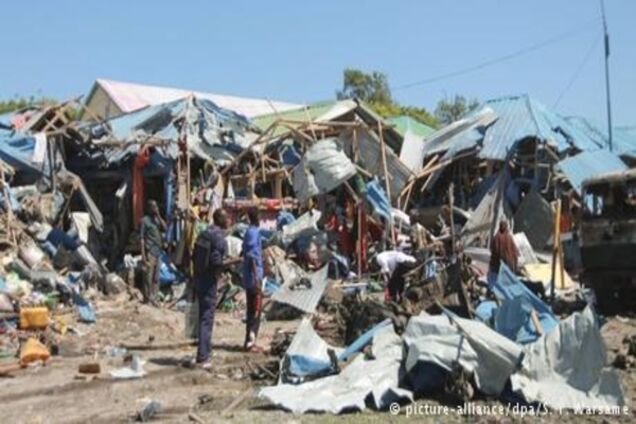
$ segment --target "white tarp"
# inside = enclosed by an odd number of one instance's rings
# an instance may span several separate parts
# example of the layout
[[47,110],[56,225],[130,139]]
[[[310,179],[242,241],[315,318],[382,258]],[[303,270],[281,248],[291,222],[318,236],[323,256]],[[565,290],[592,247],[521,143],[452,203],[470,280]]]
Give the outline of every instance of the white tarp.
[[399,375],[403,354],[402,340],[394,331],[393,326],[385,326],[374,336],[372,348],[375,359],[365,359],[363,355],[359,355],[339,374],[327,377],[298,385],[286,384],[263,388],[259,392],[258,396],[267,400],[273,404],[295,413],[316,412],[328,412],[336,414],[346,411],[365,410],[367,397],[371,396],[373,406],[377,409],[386,409],[392,402],[402,399],[413,399],[411,391],[399,387]]
[[325,139],[317,142],[308,149],[301,161],[293,170],[293,185],[295,194],[300,202],[304,202],[313,196],[320,194],[329,192],[356,175],[357,170],[335,139]]
[[285,245],[288,245],[302,235],[310,235],[319,232],[317,224],[321,217],[322,213],[318,210],[312,209],[301,216],[293,222],[283,227],[282,233],[282,240]]
[[[411,318],[404,334],[404,339],[408,349],[408,353],[405,364],[406,371],[410,372],[416,369],[416,365],[421,362],[436,364],[446,370],[451,371],[455,362],[459,363],[462,368],[469,373],[474,373],[476,385],[483,393],[496,396],[501,393],[509,377],[519,367],[523,354],[522,347],[516,343],[497,333],[493,330],[480,322],[455,317],[451,318],[445,315],[427,315],[423,314]],[[428,376],[421,376],[424,380]]]
[[606,368],[607,358],[605,348],[593,310],[589,306],[581,313],[575,313],[566,319],[561,321],[555,329],[535,342],[525,346],[526,353],[521,369],[511,377],[513,391],[521,393],[528,402],[540,402],[555,409],[600,408],[623,406],[625,402],[616,371]]

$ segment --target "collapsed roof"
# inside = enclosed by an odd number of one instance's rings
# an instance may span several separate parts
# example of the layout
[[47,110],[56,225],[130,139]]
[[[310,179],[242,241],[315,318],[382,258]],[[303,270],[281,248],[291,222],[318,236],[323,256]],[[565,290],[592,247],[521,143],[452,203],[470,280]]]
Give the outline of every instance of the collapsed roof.
[[184,142],[188,149],[194,156],[204,160],[213,160],[221,164],[231,161],[235,155],[244,149],[249,144],[246,133],[250,130],[250,124],[247,118],[232,111],[220,107],[208,99],[192,96],[167,103],[152,106],[95,124],[87,124],[80,130],[91,143],[90,149],[79,154],[88,156],[92,163],[98,162],[102,167],[121,164],[137,154],[143,145],[153,145],[158,153],[165,158],[176,159],[179,151],[178,141]]

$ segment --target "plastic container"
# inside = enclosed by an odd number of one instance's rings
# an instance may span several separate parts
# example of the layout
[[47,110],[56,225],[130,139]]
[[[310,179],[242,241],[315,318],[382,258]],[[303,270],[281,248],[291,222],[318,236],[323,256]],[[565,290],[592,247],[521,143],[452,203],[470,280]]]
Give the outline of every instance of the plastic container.
[[44,307],[24,307],[20,309],[20,329],[43,329],[47,327],[49,323],[49,312],[48,308]]
[[40,342],[34,338],[29,338],[23,345],[20,352],[20,364],[25,366],[33,362],[40,361],[46,362],[50,358],[50,353],[48,349]]

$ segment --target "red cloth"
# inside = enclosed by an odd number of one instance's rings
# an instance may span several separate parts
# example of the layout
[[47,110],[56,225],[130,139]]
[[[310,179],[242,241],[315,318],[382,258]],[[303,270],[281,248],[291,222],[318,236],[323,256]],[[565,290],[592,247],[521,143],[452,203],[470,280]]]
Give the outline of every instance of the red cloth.
[[361,239],[360,243],[361,251],[361,263],[362,271],[365,272],[368,270],[367,255],[367,249],[368,237],[369,225],[366,212],[363,205],[360,206],[361,220]]
[[142,147],[137,156],[133,165],[133,185],[132,196],[133,218],[135,228],[138,228],[143,217],[144,213],[144,185],[143,170],[150,160],[150,153],[148,149],[144,147]]

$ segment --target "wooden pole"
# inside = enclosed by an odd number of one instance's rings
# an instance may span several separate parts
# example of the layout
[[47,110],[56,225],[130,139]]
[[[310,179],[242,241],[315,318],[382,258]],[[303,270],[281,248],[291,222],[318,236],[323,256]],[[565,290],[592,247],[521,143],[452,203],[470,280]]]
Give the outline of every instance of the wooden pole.
[[[392,202],[388,169],[386,158],[386,148],[383,135],[382,125],[381,121],[378,121],[378,131],[380,139],[381,155],[383,170],[385,179],[385,183],[386,191],[389,203],[389,206],[391,206]],[[390,232],[390,241],[393,248],[396,243],[392,220],[391,211],[389,211],[388,224],[388,228]]]
[[357,203],[357,216],[358,226],[357,243],[358,271],[358,279],[360,279],[362,274],[362,207],[364,207],[364,203]]
[[560,247],[560,227],[561,205],[561,199],[556,200],[556,214],[554,223],[553,244],[552,262],[551,275],[551,300],[554,301],[555,295],[555,287],[556,269],[557,263]]
[[451,236],[451,251],[454,252],[455,250],[455,229],[453,215],[454,198],[453,187],[452,181],[449,185],[448,190],[449,214],[450,238]]

